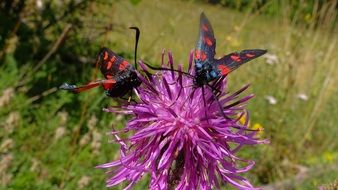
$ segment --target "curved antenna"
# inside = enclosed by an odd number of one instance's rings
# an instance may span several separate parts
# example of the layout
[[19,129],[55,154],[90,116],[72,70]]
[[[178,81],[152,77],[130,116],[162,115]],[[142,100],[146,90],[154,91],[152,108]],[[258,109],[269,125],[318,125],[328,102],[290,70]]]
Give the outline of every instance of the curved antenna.
[[170,71],[174,71],[180,73],[181,73],[188,76],[192,78],[194,78],[194,76],[186,72],[174,69],[168,68],[157,67],[151,66],[151,65],[144,62],[142,63],[144,64],[148,67],[153,70],[161,70],[159,71],[163,70],[161,71],[165,70]]
[[129,27],[129,29],[132,29],[136,31],[136,35],[135,37],[136,41],[135,42],[134,57],[134,66],[137,71],[137,52],[138,44],[140,33],[140,31],[138,27],[136,27],[132,26],[134,27]]

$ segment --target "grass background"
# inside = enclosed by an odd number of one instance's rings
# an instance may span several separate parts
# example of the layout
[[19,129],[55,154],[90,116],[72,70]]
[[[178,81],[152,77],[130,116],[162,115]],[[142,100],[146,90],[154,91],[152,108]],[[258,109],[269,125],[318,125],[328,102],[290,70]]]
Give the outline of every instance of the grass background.
[[[128,29],[129,26],[138,26],[141,30],[139,49],[139,58],[148,61],[154,65],[160,64],[162,48],[172,51],[175,64],[187,64],[189,53],[194,47],[198,35],[199,15],[203,10],[213,26],[217,43],[217,57],[233,51],[249,48],[259,48],[268,49],[269,54],[278,57],[274,64],[267,64],[268,58],[260,58],[244,66],[229,76],[229,89],[233,91],[248,83],[252,84],[249,91],[257,96],[249,103],[248,108],[251,114],[251,124],[264,126],[263,138],[270,138],[271,144],[244,148],[240,156],[256,160],[256,166],[245,175],[257,186],[267,189],[316,189],[321,186],[338,184],[338,144],[336,139],[338,134],[338,90],[337,86],[338,78],[337,27],[337,1],[251,1],[229,1],[225,0],[212,3],[205,1],[144,1],[76,1],[58,2],[30,1],[2,2],[0,14],[0,156],[0,189],[105,189],[105,175],[103,170],[94,169],[96,165],[119,158],[118,145],[107,143],[112,139],[107,134],[113,124],[122,128],[126,118],[102,112],[102,108],[118,103],[114,100],[105,96],[101,88],[77,95],[59,91],[55,88],[64,82],[83,83],[101,76],[95,68],[95,58],[100,46],[107,46],[129,60],[133,61],[134,32]],[[148,186],[145,178],[137,185],[136,189],[143,189]],[[272,96],[277,100],[277,104],[270,104],[265,96]],[[301,100],[298,94],[305,94],[308,100]],[[111,189],[122,189],[122,185]]]

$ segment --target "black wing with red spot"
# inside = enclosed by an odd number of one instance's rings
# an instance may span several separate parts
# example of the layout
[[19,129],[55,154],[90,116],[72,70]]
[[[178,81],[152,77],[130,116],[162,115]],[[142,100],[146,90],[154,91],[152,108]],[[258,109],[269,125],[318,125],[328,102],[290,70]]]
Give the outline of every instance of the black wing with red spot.
[[[264,54],[268,51],[259,49],[245,50],[232,53],[225,56],[220,59],[215,59],[214,56],[215,56],[216,40],[214,36],[212,26],[207,18],[204,13],[201,13],[200,22],[199,38],[197,43],[194,58],[195,62],[196,74],[202,73],[203,74],[207,73],[205,79],[207,81],[213,80],[221,75],[225,75],[232,71],[236,69],[243,64]],[[206,69],[211,67],[212,71],[202,71]],[[208,65],[210,67],[204,67]]]
[[206,63],[206,59],[207,60],[211,63],[214,59],[215,53],[216,42],[211,24],[207,18],[204,13],[201,13],[200,22],[199,38],[196,45],[195,56],[195,63],[199,63],[202,64]]
[[101,49],[99,55],[98,54],[99,60],[100,70],[106,79],[110,79],[118,77],[120,74],[127,70],[132,68],[128,61],[119,56],[111,50],[109,48],[105,48],[105,47]]
[[232,71],[236,69],[243,64],[256,58],[266,53],[267,52],[266,50],[258,49],[253,49],[249,50],[243,50],[239,52],[237,52],[231,53],[225,56],[218,60],[216,60],[216,62],[219,72],[223,75],[225,75]]

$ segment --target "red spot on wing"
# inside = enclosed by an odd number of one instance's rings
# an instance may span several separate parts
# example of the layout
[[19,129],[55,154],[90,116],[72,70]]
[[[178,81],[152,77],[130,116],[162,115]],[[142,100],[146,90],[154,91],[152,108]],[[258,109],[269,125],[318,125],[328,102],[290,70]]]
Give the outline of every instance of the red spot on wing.
[[106,68],[108,70],[111,68],[113,63],[110,61],[109,61]]
[[203,50],[203,52],[201,52],[201,57],[202,61],[205,61],[206,59],[206,54]]
[[223,65],[218,65],[218,69],[220,70],[222,75],[226,75],[227,74],[231,71],[227,66]]
[[106,50],[104,53],[104,58],[102,58],[106,61],[107,60],[109,56],[108,57],[108,52]]
[[208,24],[203,24],[202,27],[203,30],[207,32],[208,30],[209,32],[209,29],[207,25]]
[[195,59],[200,59],[201,57],[201,51],[199,50],[195,50]]
[[204,38],[204,42],[209,46],[212,46],[213,43],[211,42],[213,41],[209,40],[211,39],[205,36]]
[[244,55],[249,58],[256,56],[254,54],[250,54],[248,53]]
[[125,70],[125,68],[129,65],[128,61],[124,60],[119,66],[119,70],[121,71]]
[[114,77],[111,75],[106,75],[107,80],[108,79],[112,79]]
[[112,79],[111,79],[104,81],[102,84],[103,88],[106,90],[110,89],[115,85],[116,81]]
[[241,60],[239,56],[237,55],[231,55],[230,58],[235,61],[238,62],[242,61]]
[[114,56],[112,56],[110,60],[113,64],[116,60],[116,57]]
[[195,53],[195,59],[197,60],[202,59],[200,60],[205,61],[207,57],[206,58],[206,53],[204,51],[196,50]]

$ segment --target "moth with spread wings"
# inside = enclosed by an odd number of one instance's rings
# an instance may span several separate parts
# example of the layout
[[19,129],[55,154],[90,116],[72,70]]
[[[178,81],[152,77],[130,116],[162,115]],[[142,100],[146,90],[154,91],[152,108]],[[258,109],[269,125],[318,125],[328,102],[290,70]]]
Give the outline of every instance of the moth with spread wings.
[[200,26],[199,37],[194,54],[195,69],[194,84],[197,86],[203,86],[209,82],[219,78],[226,75],[236,69],[243,64],[264,54],[267,52],[266,50],[258,49],[243,50],[239,52],[234,52],[227,55],[219,59],[214,59],[215,53],[216,42],[211,25],[204,13],[202,13],[200,19]]
[[157,68],[145,63],[148,67],[154,70],[170,70],[182,73],[194,78],[193,82],[195,87],[202,87],[206,85],[210,87],[209,82],[219,79],[224,76],[233,71],[243,64],[256,58],[266,53],[266,50],[258,49],[243,50],[238,52],[234,52],[227,55],[219,59],[214,58],[215,55],[216,41],[211,25],[204,13],[201,13],[200,22],[199,36],[195,51],[194,50],[195,73],[194,75],[180,71],[172,69],[164,68]]
[[81,92],[101,85],[106,91],[107,96],[114,97],[122,97],[129,92],[134,88],[140,86],[141,82],[137,75],[135,68],[127,61],[109,49],[104,47],[100,51],[98,57],[99,66],[102,74],[104,75],[105,79],[93,81],[85,85],[80,86],[72,85],[65,83],[59,89],[67,90],[75,93],[79,93]]

